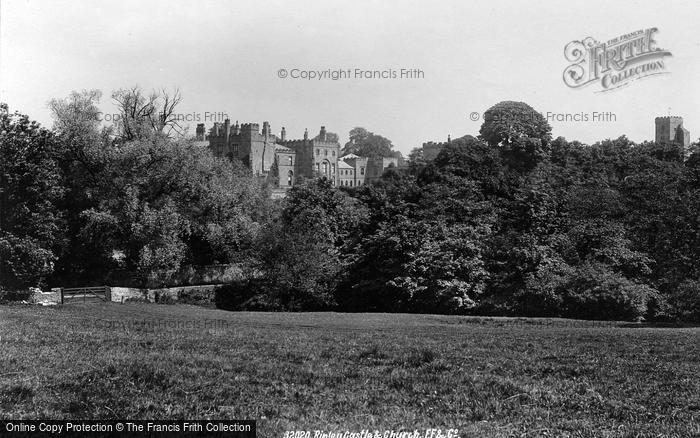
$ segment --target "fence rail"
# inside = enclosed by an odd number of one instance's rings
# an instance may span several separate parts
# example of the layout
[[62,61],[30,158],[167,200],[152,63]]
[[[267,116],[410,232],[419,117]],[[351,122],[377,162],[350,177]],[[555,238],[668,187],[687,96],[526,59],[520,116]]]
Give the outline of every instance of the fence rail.
[[85,303],[88,297],[94,297],[106,301],[110,301],[110,286],[99,286],[97,287],[89,287],[67,288],[61,288],[61,305],[67,300],[73,301],[77,299],[82,298]]

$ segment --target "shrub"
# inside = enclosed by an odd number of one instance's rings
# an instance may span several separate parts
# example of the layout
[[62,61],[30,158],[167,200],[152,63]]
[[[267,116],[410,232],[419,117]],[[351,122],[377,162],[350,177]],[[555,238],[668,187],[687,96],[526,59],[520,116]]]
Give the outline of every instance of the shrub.
[[14,303],[24,301],[29,301],[32,295],[32,291],[28,289],[24,290],[10,290],[0,287],[0,304]]
[[687,280],[681,283],[677,289],[673,292],[669,298],[670,307],[669,311],[672,317],[679,320],[693,322],[700,322],[700,281],[694,280]]
[[178,303],[196,305],[205,307],[214,305],[216,290],[207,289],[203,290],[199,289],[183,289],[177,292],[177,299]]
[[214,303],[217,308],[225,310],[244,310],[244,304],[253,298],[256,292],[256,282],[253,280],[241,280],[223,286],[215,290],[214,295]]
[[602,264],[586,264],[578,267],[564,284],[563,299],[561,312],[562,316],[587,319],[620,320],[632,320],[642,317],[655,317],[648,312],[650,303],[659,302],[660,298],[659,292],[647,285],[634,282],[620,274],[609,270]]

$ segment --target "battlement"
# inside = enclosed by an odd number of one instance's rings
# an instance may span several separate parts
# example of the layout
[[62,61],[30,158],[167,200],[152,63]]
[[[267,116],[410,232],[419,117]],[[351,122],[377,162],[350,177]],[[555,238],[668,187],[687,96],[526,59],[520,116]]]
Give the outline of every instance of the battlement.
[[260,130],[260,125],[257,123],[245,123],[240,125],[240,131],[243,132],[259,132]]
[[655,141],[658,143],[668,143],[675,142],[680,144],[686,149],[690,144],[690,134],[688,130],[684,128],[683,118],[679,116],[661,116],[655,118],[656,131],[655,134]]
[[292,146],[308,144],[309,140],[300,139],[296,139],[294,140],[279,140],[278,143],[279,144],[287,146]]

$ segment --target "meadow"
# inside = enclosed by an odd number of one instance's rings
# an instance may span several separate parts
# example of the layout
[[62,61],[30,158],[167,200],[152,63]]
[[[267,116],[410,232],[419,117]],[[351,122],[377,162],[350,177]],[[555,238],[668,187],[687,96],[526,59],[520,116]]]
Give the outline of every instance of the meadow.
[[498,318],[397,314],[286,313],[229,312],[186,305],[87,303],[60,307],[0,306],[0,419],[257,419],[259,437],[280,436],[287,430],[357,431],[370,430],[458,429],[460,436],[574,436],[579,437],[700,436],[700,327],[651,327],[626,322],[594,322],[554,319]]

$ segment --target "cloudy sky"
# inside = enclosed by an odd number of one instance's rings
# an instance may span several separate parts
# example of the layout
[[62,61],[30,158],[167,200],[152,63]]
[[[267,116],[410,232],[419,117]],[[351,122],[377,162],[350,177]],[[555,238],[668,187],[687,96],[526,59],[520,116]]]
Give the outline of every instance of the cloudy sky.
[[[275,133],[284,125],[290,138],[302,137],[304,128],[315,134],[322,124],[346,141],[349,129],[359,125],[389,138],[404,154],[425,141],[478,133],[481,122],[470,119],[501,100],[524,101],[545,114],[587,114],[589,121],[551,121],[554,134],[589,143],[626,134],[635,142],[654,138],[654,117],[667,114],[682,115],[694,141],[700,136],[700,40],[700,7],[697,1],[496,1],[292,1],[94,1],[3,0],[0,6],[0,100],[46,124],[52,123],[45,103],[51,98],[67,96],[72,90],[99,88],[104,94],[102,105],[105,114],[114,111],[109,97],[112,90],[137,84],[146,89],[179,87],[184,97],[179,113],[210,125],[220,111],[241,122],[270,122]],[[645,78],[618,89],[601,93],[599,84],[573,89],[566,86],[561,76],[569,63],[564,56],[564,47],[571,41],[591,37],[602,42],[636,31],[656,27],[656,46],[673,53],[663,61],[666,73]],[[356,78],[355,69],[399,72],[403,69],[422,69],[422,78]],[[330,70],[351,70],[350,78],[314,80],[289,77],[307,71]],[[615,114],[610,120],[591,121],[594,112]],[[288,76],[280,79],[280,69],[286,69]]]

